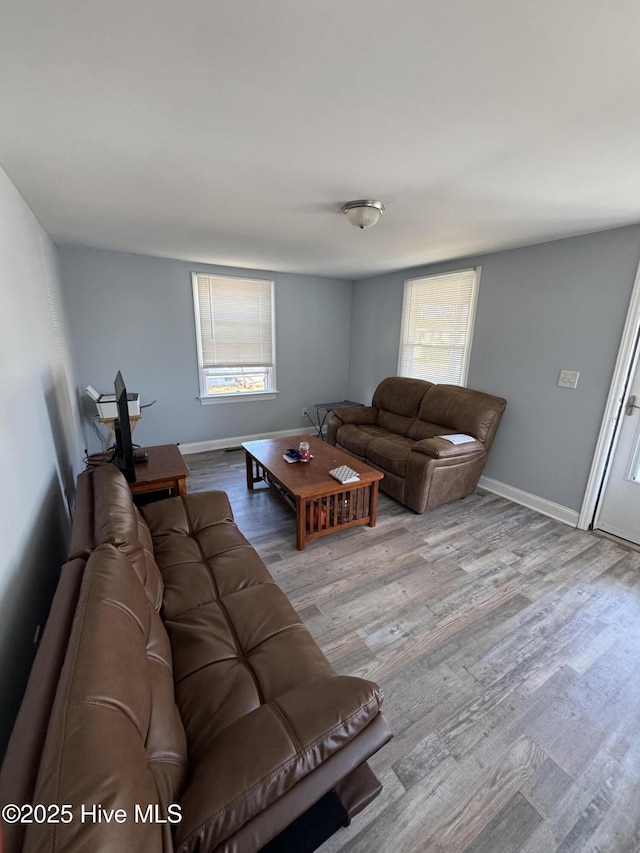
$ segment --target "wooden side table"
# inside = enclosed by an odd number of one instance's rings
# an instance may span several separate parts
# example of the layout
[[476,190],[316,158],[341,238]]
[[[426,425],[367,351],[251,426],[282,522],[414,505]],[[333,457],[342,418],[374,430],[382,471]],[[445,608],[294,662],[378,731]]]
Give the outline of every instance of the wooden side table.
[[148,461],[135,463],[136,481],[129,484],[133,496],[158,491],[169,491],[171,495],[185,495],[187,491],[186,480],[189,470],[177,445],[172,444],[140,448],[148,454]]

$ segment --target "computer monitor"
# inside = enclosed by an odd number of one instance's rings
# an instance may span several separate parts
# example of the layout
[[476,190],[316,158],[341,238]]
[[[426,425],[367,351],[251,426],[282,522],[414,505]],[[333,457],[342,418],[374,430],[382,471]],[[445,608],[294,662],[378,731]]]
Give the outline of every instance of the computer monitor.
[[115,440],[115,448],[114,461],[129,482],[134,482],[136,479],[134,453],[128,407],[127,390],[121,372],[118,371],[114,383],[118,416],[114,424]]

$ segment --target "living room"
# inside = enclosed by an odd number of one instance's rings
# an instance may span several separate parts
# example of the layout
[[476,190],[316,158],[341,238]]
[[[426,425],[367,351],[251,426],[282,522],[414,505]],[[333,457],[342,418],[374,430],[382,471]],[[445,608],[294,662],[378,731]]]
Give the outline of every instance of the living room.
[[[272,192],[292,150],[283,143],[301,133],[308,113],[298,101],[277,141],[285,150],[260,173],[248,168],[240,206],[208,232],[192,210],[206,191],[210,207],[231,204],[219,190],[229,161],[198,173],[173,209],[158,208],[154,186],[179,158],[184,133],[163,125],[163,147],[152,155],[134,131],[142,100],[124,98],[130,81],[114,67],[101,116],[91,118],[89,99],[78,101],[89,129],[101,134],[111,119],[114,131],[107,149],[128,148],[131,171],[109,172],[105,149],[102,171],[82,162],[83,139],[63,135],[54,112],[72,109],[80,69],[93,70],[88,86],[98,101],[103,70],[114,60],[108,38],[119,32],[117,18],[103,9],[104,51],[95,67],[80,38],[83,28],[89,45],[102,42],[87,5],[73,34],[67,16],[81,12],[73,2],[52,13],[38,2],[13,11],[5,33],[3,101],[16,133],[0,132],[0,263],[4,309],[2,313],[3,465],[13,490],[2,515],[3,555],[0,586],[3,745],[8,738],[35,650],[34,636],[44,623],[60,566],[65,560],[76,475],[82,470],[84,450],[99,450],[86,384],[108,392],[118,368],[148,408],[135,435],[143,445],[178,442],[189,451],[236,445],[247,438],[306,427],[300,408],[324,399],[370,401],[379,380],[396,373],[405,278],[478,265],[481,275],[467,385],[507,398],[508,406],[485,471],[484,487],[575,526],[581,510],[637,272],[640,238],[634,154],[633,116],[628,113],[637,81],[605,66],[634,55],[629,39],[639,13],[628,3],[615,16],[596,5],[579,15],[580,36],[594,47],[588,64],[564,57],[567,89],[551,90],[561,60],[539,69],[538,100],[520,100],[517,90],[499,118],[487,113],[484,124],[500,120],[506,152],[501,159],[499,140],[491,152],[513,186],[482,223],[467,227],[473,205],[442,207],[439,221],[416,219],[422,207],[436,202],[452,169],[464,174],[481,210],[493,196],[494,171],[470,155],[451,165],[443,140],[423,155],[434,162],[421,187],[412,175],[418,154],[397,155],[399,180],[389,196],[378,166],[381,148],[403,149],[402,132],[354,156],[350,136],[372,131],[369,125],[336,126],[328,159],[339,165],[318,199],[288,199],[279,223],[280,243],[272,247],[260,228],[271,212],[263,205],[249,226],[240,215],[253,201],[249,185],[263,181]],[[191,279],[192,271],[272,278],[275,282],[278,396],[275,400],[207,406],[199,402]],[[331,70],[332,89],[318,90],[308,70],[309,103],[321,112],[355,71],[347,53],[362,12],[360,44],[386,42],[385,26],[400,40],[392,59],[400,62],[414,5],[391,12],[358,4],[349,14],[332,5],[336,37],[347,61]],[[481,13],[460,7],[449,21],[427,3],[419,30],[438,56],[436,35],[455,30],[460,16],[489,17],[497,41],[479,44],[473,58],[501,45],[501,25],[517,34],[528,27],[499,3]],[[588,99],[567,108],[579,72],[593,85],[592,108],[604,118],[582,142],[599,166],[589,173],[567,130],[586,121]],[[378,225],[361,233],[349,227],[339,203],[370,192],[388,205]],[[537,237],[483,242],[483,231],[510,227],[526,214],[517,201],[526,194],[548,219],[536,222]],[[564,32],[563,48],[576,43],[574,7],[550,3],[544,11]],[[130,34],[120,46],[133,54],[146,22],[142,6],[129,13]],[[276,23],[263,11],[271,34],[287,29],[302,14],[286,3]],[[549,181],[536,190],[518,170],[545,164]],[[531,135],[544,97],[552,101],[544,140]],[[308,29],[284,65],[296,68],[314,41]],[[565,368],[581,372],[575,392],[557,387],[558,372]],[[71,37],[77,53],[65,76],[55,60]],[[528,22],[550,52],[555,31],[537,18]],[[414,134],[408,111],[397,117],[387,99],[384,125],[401,118],[406,135]],[[136,234],[136,199],[147,196],[147,224]],[[214,129],[221,137],[238,117],[232,109]],[[109,183],[125,200],[124,207],[110,209]],[[28,94],[40,88],[50,98],[51,112]],[[477,114],[449,140],[478,130]],[[572,197],[560,198],[567,172],[575,181]],[[497,76],[519,69],[517,51]],[[611,104],[624,100],[619,126],[613,121]],[[405,250],[393,256],[385,230]],[[182,91],[171,90],[173,108],[182,108]],[[159,248],[151,236],[153,222],[166,243]],[[296,234],[295,220],[307,218],[309,231]],[[101,242],[89,236],[83,222],[104,234]],[[170,31],[155,35],[170,53]],[[464,46],[475,44],[474,27],[464,32]],[[364,79],[354,93],[363,100],[370,86]],[[36,45],[43,63],[26,61]],[[85,201],[71,211],[76,189]],[[404,200],[413,202],[398,225]],[[128,120],[133,137],[120,137]],[[308,178],[303,188],[309,196],[315,183]],[[413,66],[400,69],[412,81]],[[309,252],[303,264],[296,247]],[[251,250],[239,241],[245,231]],[[526,46],[535,57],[534,38]]]

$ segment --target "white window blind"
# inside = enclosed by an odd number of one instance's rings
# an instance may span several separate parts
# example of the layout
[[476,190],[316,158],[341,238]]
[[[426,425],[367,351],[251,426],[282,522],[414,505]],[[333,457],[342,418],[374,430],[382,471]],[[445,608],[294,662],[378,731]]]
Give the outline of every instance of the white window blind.
[[201,368],[254,366],[272,367],[274,362],[273,305],[273,281],[205,275],[198,273],[194,275],[197,291],[197,308],[201,348]]
[[275,365],[275,342],[274,281],[192,273],[201,403],[205,403],[236,399],[273,399],[276,392]]
[[399,375],[424,379],[432,382],[464,385],[466,381],[471,346],[479,272],[479,267],[437,275],[407,280],[405,284],[398,369]]

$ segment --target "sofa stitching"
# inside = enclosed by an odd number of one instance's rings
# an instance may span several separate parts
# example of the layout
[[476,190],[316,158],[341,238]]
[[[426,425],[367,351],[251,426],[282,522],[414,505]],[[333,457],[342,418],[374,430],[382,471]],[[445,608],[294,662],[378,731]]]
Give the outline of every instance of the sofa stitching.
[[[171,536],[191,537],[195,539],[195,532],[191,525],[188,533],[178,530],[166,531],[162,533],[155,533],[151,532],[151,528],[149,528],[153,540],[167,538]],[[227,524],[232,524],[237,528],[236,522],[230,518],[224,518],[223,520],[206,524],[198,528],[198,533],[211,529],[215,527]],[[179,496],[182,501],[184,501],[184,496]]]
[[130,618],[138,627],[143,635],[146,636],[144,627],[139,619],[130,608],[126,607],[123,602],[120,602],[110,597],[105,597],[100,600],[105,604],[119,610]]
[[[208,564],[209,560],[216,558],[224,554],[228,554],[236,550],[255,550],[249,545],[237,545],[211,555],[210,557],[205,560],[205,564]],[[185,565],[201,565],[201,563],[196,560],[188,560],[184,559],[181,561],[164,564],[160,568],[161,573],[173,568]],[[198,540],[194,537],[194,541]]]
[[156,653],[151,652],[147,651],[146,653],[148,660],[157,662],[158,663],[165,667],[173,674],[173,669],[169,662]]
[[245,652],[245,656],[252,654],[264,644],[275,637],[287,632],[295,629],[298,630],[303,629],[306,634],[306,629],[302,622],[296,622],[273,631]]
[[282,709],[278,705],[276,700],[272,700],[269,704],[273,711],[275,712],[293,745],[297,756],[303,755],[303,748],[289,720]]

